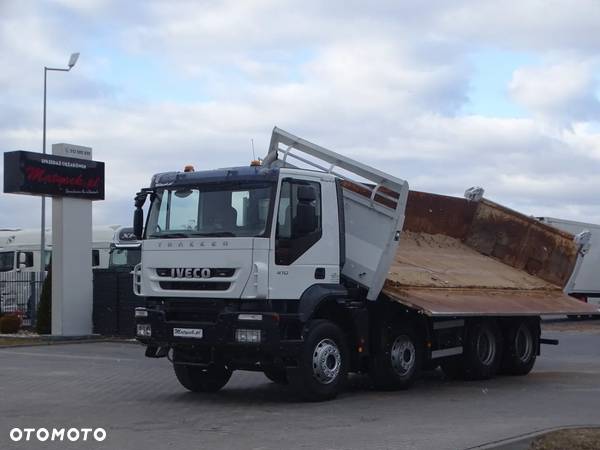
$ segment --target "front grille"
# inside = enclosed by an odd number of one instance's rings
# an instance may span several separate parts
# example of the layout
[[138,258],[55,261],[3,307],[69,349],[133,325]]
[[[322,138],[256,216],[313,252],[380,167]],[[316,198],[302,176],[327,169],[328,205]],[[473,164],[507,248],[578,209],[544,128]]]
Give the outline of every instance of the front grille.
[[224,303],[220,301],[204,300],[200,300],[194,301],[168,301],[165,303],[164,310],[166,317],[166,321],[183,322],[201,322],[216,323],[219,313],[224,307]]
[[218,316],[218,311],[202,310],[170,310],[166,312],[166,321],[185,322],[185,321],[194,322],[201,322],[216,323]]
[[224,291],[230,288],[231,283],[227,282],[214,282],[188,281],[184,282],[176,281],[160,281],[159,284],[161,289],[166,290],[183,290],[190,291],[194,290],[199,291]]

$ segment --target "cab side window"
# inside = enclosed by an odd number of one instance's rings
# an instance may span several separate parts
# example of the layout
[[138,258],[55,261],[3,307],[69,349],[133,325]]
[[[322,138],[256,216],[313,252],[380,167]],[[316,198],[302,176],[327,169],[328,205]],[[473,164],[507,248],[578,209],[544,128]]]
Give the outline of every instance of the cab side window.
[[278,265],[290,265],[322,238],[321,189],[319,183],[293,179],[284,179],[281,186],[280,197],[278,208],[276,238],[275,258]]
[[18,260],[19,267],[29,268],[34,266],[33,256],[33,252],[19,252],[18,255]]
[[99,250],[92,250],[92,267],[98,267],[100,264],[100,255]]

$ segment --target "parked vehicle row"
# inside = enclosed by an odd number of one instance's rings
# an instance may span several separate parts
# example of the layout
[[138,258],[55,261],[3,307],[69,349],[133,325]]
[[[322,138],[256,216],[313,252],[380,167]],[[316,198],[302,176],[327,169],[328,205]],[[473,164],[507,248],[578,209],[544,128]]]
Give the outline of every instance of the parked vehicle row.
[[[38,298],[41,281],[48,268],[51,261],[52,249],[52,236],[51,229],[47,229],[45,239],[46,247],[44,264],[40,264],[40,242],[41,238],[39,230],[24,229],[0,230],[0,312],[14,312],[22,310],[36,304],[37,299],[29,299],[33,295]],[[139,261],[140,255],[139,244],[132,233],[132,228],[117,225],[95,226],[92,233],[93,238],[91,259],[92,269],[99,269],[123,267],[132,267]]]

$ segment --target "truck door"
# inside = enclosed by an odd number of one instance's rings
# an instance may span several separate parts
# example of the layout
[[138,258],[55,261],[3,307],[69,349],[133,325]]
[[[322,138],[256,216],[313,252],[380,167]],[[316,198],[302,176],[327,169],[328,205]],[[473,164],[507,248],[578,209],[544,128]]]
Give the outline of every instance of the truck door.
[[308,177],[297,176],[282,179],[280,187],[273,234],[274,244],[271,248],[269,278],[269,299],[298,299],[307,288],[315,284],[328,283],[339,283],[339,231],[336,187],[335,182]]

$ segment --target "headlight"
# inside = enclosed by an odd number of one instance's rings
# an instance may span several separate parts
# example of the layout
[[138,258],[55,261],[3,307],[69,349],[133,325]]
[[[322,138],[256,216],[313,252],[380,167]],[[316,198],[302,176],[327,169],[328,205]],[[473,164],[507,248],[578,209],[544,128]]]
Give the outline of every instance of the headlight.
[[151,325],[147,324],[138,324],[137,327],[137,335],[143,337],[151,337]]
[[240,343],[261,343],[261,330],[241,329],[236,329],[236,341]]
[[247,314],[243,313],[238,315],[238,320],[251,321],[261,321],[263,317],[262,314]]

